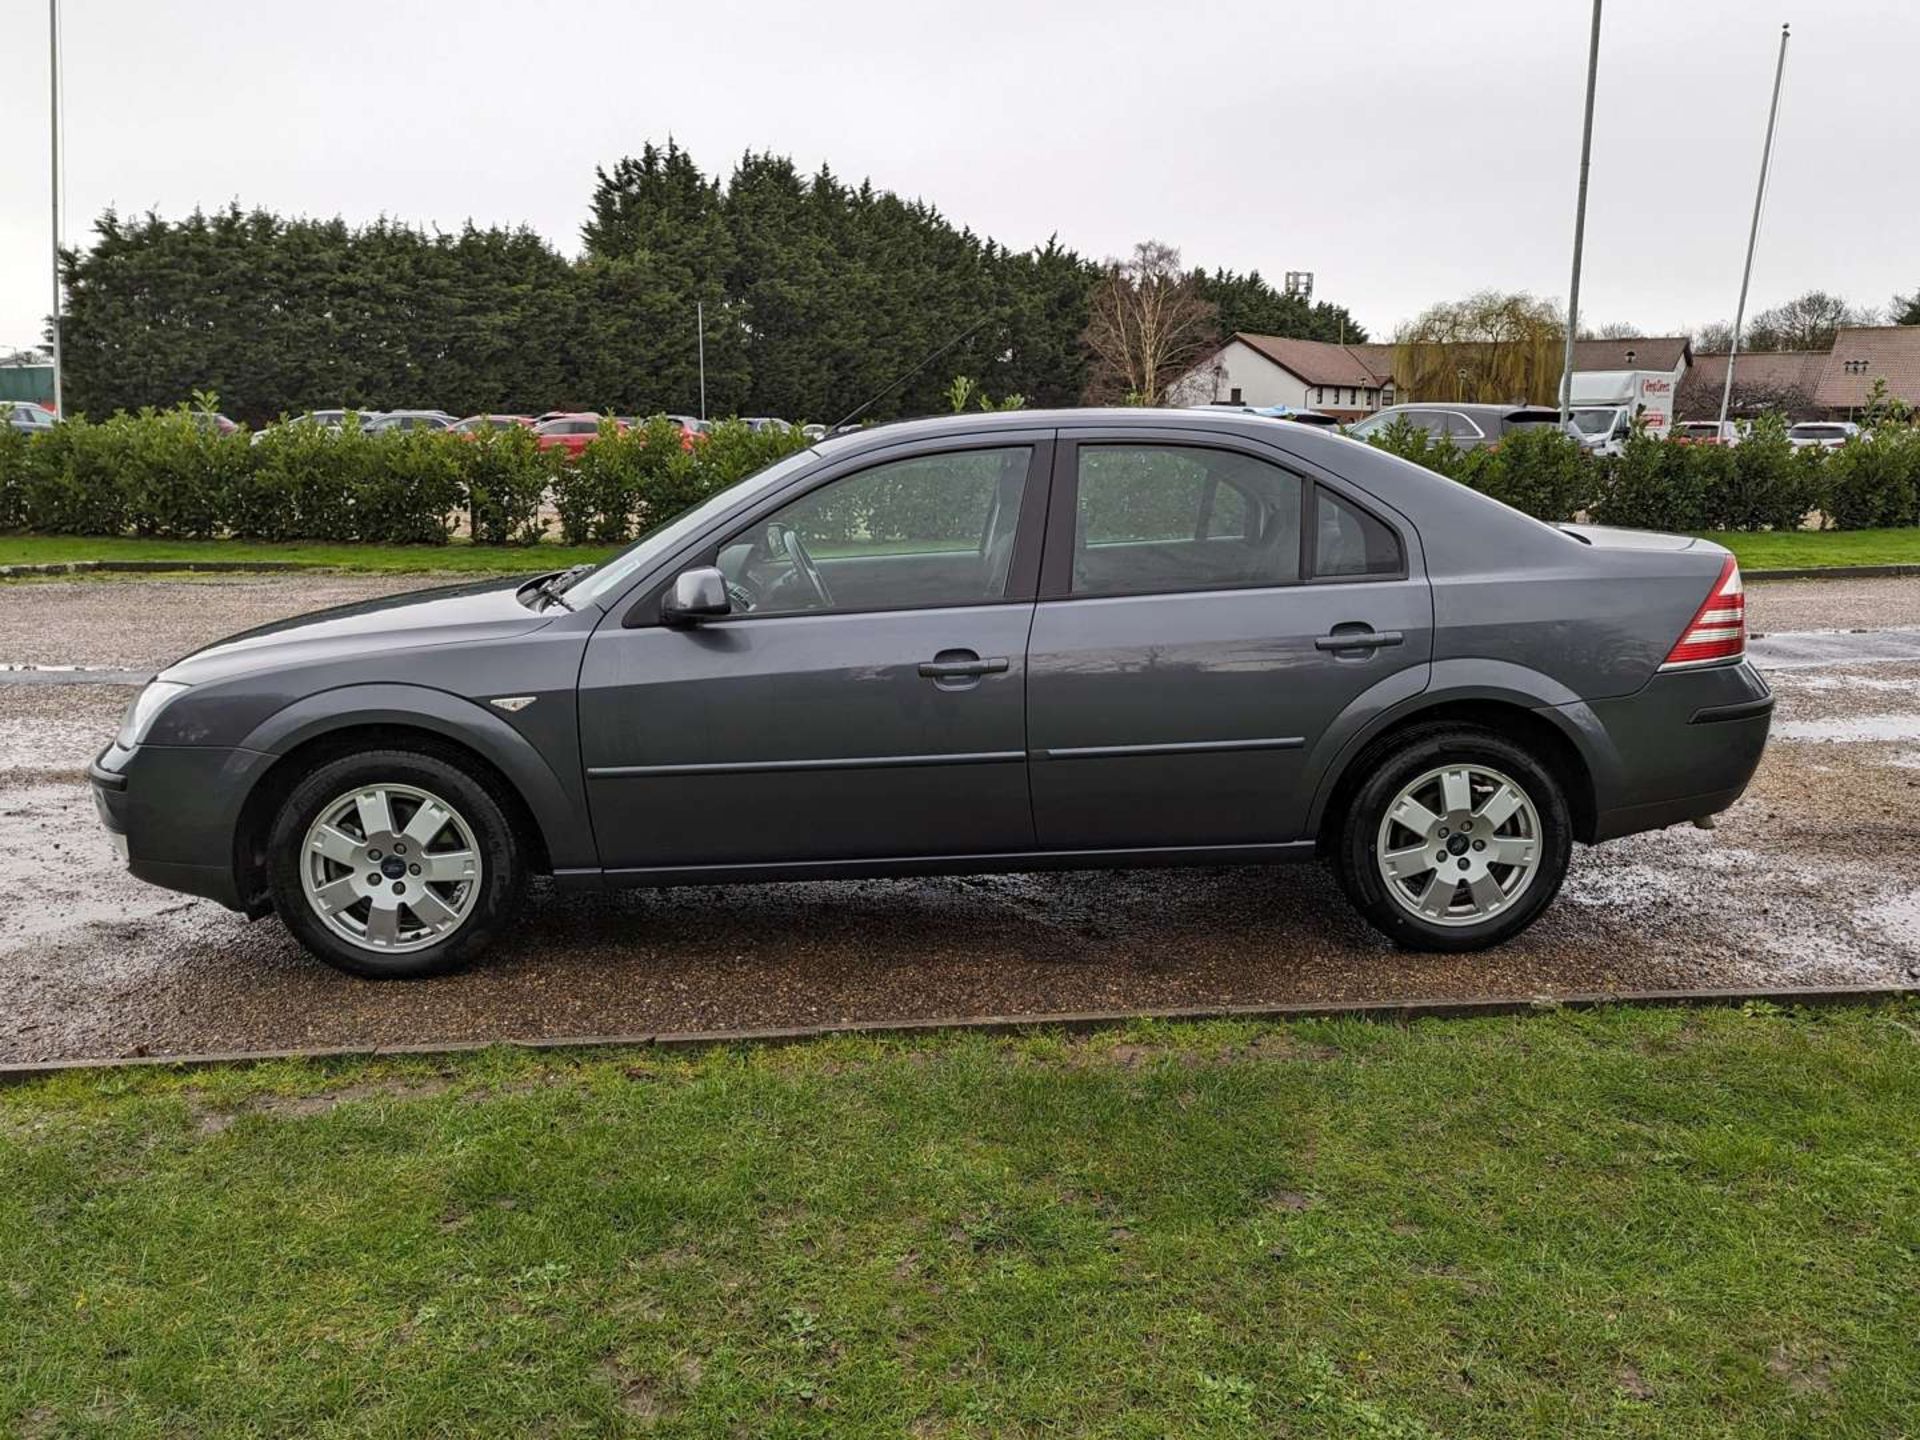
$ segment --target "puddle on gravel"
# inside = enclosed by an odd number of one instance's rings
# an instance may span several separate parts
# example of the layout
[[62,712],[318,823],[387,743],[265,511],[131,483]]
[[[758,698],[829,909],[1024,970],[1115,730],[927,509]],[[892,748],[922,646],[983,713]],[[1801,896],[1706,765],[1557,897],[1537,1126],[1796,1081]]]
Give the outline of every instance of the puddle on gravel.
[[1877,903],[1862,912],[1860,918],[1867,927],[1882,932],[1893,945],[1912,954],[1920,955],[1920,890]]
[[1912,713],[1846,717],[1815,720],[1791,720],[1777,723],[1772,727],[1771,738],[1793,741],[1853,743],[1882,743],[1920,740],[1920,712]]

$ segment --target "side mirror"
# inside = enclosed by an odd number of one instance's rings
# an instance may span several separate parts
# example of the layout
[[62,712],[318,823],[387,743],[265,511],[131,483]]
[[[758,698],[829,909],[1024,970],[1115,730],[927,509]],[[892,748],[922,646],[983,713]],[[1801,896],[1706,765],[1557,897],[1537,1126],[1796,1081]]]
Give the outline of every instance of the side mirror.
[[664,624],[680,626],[696,625],[703,619],[727,615],[733,610],[724,575],[717,567],[708,566],[687,570],[676,576],[663,600],[661,614]]

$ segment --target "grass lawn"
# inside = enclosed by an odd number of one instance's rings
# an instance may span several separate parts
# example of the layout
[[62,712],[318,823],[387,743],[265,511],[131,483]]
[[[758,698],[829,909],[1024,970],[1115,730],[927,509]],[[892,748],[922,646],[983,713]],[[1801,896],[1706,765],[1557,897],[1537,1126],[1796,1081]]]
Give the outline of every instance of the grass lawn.
[[1710,532],[1706,537],[1732,550],[1745,570],[1900,564],[1920,564],[1920,526],[1843,532],[1790,531],[1786,532]]
[[121,538],[0,534],[0,564],[58,563],[89,560],[239,562],[293,562],[356,571],[393,572],[533,572],[603,559],[619,547],[546,544],[531,547],[479,546],[460,541],[441,546],[417,546],[310,543],[260,543],[236,541],[169,541]]
[[745,1052],[524,1055],[61,1078],[0,1093],[0,1433],[102,1435],[659,1435],[1544,1436],[1898,1436],[1920,1415],[1920,1008],[1889,1006],[1824,1012],[1624,1010],[1470,1022],[1147,1025],[1094,1037],[851,1039]]

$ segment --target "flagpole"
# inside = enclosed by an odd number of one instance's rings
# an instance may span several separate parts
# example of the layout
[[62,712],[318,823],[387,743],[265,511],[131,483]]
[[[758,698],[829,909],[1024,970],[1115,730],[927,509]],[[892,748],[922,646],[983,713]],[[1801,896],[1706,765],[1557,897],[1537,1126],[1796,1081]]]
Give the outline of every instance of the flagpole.
[[1735,367],[1763,203],[1767,185],[1789,35],[1789,25],[1783,24],[1775,76],[1745,263],[1730,343],[1717,434],[1725,434]]

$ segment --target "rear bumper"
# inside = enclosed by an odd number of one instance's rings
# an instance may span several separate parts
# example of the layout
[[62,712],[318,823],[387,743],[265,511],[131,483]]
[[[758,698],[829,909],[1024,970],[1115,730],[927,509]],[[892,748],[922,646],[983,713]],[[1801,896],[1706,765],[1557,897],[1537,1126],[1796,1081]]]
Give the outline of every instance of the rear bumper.
[[1734,665],[1659,673],[1637,694],[1586,706],[1597,727],[1605,754],[1590,756],[1596,784],[1592,834],[1584,837],[1596,842],[1709,816],[1726,809],[1740,798],[1758,766],[1769,734],[1774,698],[1763,678],[1744,660]]
[[99,818],[134,877],[165,888],[207,898],[239,911],[244,904],[236,874],[234,840],[242,802],[274,756],[252,750],[202,747],[122,747],[112,744],[89,765],[88,778]]

